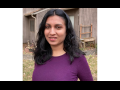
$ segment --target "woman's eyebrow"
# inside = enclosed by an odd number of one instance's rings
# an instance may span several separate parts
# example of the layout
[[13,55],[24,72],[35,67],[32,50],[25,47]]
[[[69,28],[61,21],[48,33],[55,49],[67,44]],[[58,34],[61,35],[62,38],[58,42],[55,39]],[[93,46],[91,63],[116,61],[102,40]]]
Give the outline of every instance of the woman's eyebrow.
[[63,25],[61,24],[54,24],[57,25]]
[[[48,23],[46,23],[46,25],[51,25]],[[63,25],[61,24],[54,24],[57,25]]]
[[46,25],[51,25],[47,23],[46,23]]

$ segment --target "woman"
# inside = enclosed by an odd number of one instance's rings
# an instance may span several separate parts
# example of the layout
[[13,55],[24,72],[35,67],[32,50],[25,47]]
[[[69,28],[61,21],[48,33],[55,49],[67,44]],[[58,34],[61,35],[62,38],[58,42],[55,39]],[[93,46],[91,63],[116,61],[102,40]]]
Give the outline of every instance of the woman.
[[63,10],[59,9],[51,9],[44,16],[39,28],[38,35],[37,46],[34,52],[35,67],[33,72],[32,81],[77,81],[79,77],[80,81],[93,81],[92,75],[88,64],[83,52],[79,49],[79,43],[77,42],[75,32],[73,28],[69,17]]

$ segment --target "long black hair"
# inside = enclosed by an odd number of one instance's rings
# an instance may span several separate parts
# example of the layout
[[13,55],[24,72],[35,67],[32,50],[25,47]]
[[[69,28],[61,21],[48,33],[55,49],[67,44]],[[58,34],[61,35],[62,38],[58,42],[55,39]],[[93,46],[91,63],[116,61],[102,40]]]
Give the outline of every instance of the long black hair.
[[37,34],[38,37],[36,45],[37,47],[35,49],[34,54],[33,52],[34,56],[35,63],[39,64],[43,64],[52,57],[52,50],[49,43],[47,41],[44,34],[45,27],[46,21],[48,17],[53,15],[57,15],[63,18],[64,18],[66,26],[66,33],[67,33],[66,37],[64,41],[64,48],[63,48],[66,53],[67,53],[68,55],[69,53],[71,64],[74,59],[74,57],[79,57],[83,54],[84,55],[86,54],[80,50],[79,47],[79,41],[78,43],[77,38],[75,32],[75,31],[72,26],[72,24],[69,17],[63,10],[59,9],[52,9],[48,11],[44,16],[42,20],[42,21],[39,26],[39,30]]

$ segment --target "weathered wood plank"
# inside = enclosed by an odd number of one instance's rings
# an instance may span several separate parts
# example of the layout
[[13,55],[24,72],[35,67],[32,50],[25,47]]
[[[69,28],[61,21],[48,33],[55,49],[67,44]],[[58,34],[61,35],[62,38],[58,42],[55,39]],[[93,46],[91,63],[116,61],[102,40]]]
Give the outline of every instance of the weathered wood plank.
[[91,33],[93,32],[86,32],[84,33],[80,33],[82,34],[86,34]]

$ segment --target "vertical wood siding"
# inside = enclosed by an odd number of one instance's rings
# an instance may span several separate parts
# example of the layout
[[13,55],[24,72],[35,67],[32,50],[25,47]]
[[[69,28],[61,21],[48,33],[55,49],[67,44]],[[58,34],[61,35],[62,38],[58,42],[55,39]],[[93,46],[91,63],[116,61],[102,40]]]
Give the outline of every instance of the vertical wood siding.
[[[93,32],[92,36],[95,37],[96,41],[94,42],[97,42],[97,8],[79,8],[79,24],[86,25],[90,25],[92,23],[93,27],[93,31],[92,34]],[[82,28],[82,32],[89,32],[90,31],[90,27],[84,27],[86,28]],[[82,39],[83,38],[86,37],[84,38],[90,37],[90,34],[89,34],[82,35]]]

